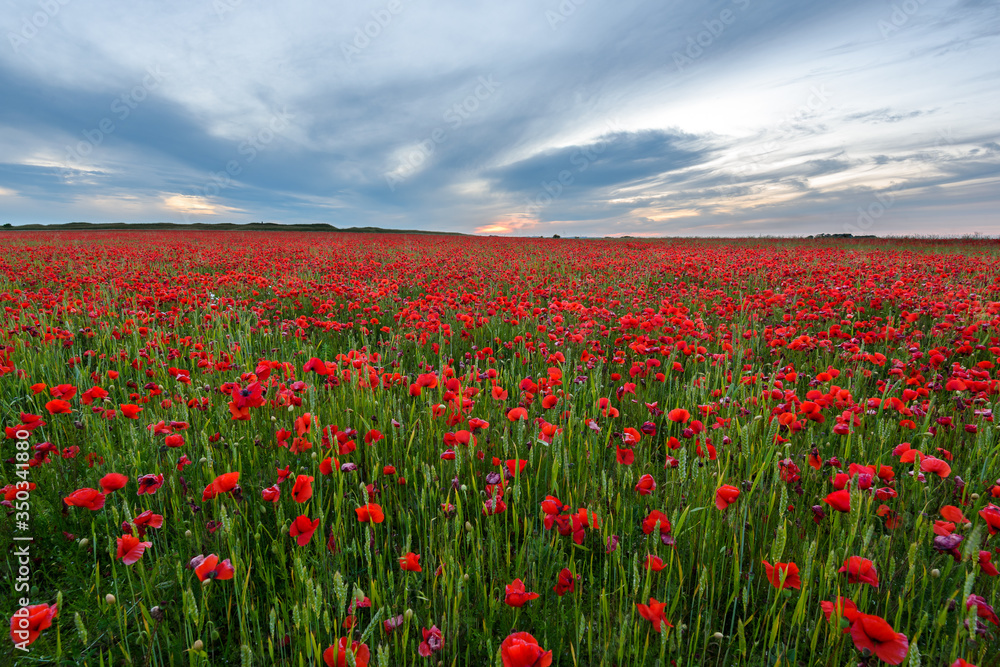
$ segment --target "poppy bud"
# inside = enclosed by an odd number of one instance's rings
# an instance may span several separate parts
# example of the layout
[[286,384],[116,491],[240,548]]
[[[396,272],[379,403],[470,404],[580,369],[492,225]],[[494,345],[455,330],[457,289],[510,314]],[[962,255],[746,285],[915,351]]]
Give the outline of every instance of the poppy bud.
[[106,595],[105,599],[108,605],[109,604],[115,604],[116,600],[116,599],[114,595],[110,593]]
[[184,532],[186,538],[190,538],[192,536],[192,532],[190,530],[186,530],[185,533]]
[[219,639],[220,635],[217,629],[213,629],[211,633],[211,638],[213,641],[217,641]]
[[405,610],[404,614],[405,620],[409,620],[413,617],[413,613],[412,609],[407,609]]
[[191,650],[196,651],[202,651],[204,647],[202,640],[198,639],[192,645]]
[[724,636],[721,632],[717,632],[712,635],[713,639],[721,641],[723,638],[724,640]]
[[465,528],[467,532],[473,532],[473,527],[471,523],[467,521],[465,524]]
[[972,500],[978,500],[980,497],[981,496],[977,493],[972,493],[971,496]]
[[930,573],[933,578],[939,578],[940,576],[940,570],[936,568],[932,569]]
[[79,544],[80,548],[86,548],[89,544],[89,540],[88,538],[84,538],[80,540]]

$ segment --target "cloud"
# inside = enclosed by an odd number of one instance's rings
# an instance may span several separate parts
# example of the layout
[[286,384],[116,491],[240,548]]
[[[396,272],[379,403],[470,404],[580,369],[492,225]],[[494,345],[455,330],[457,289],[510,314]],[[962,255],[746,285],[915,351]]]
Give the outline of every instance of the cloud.
[[645,130],[638,132],[614,132],[606,134],[587,144],[548,149],[517,162],[486,171],[485,176],[493,179],[495,186],[508,191],[524,193],[542,190],[553,183],[576,189],[612,188],[629,184],[688,167],[708,159],[709,150],[705,143],[694,136],[666,130]]
[[[387,3],[286,3],[135,0],[124,12],[99,12],[84,3],[64,4],[34,36],[13,41],[38,5],[18,2],[0,18],[0,91],[0,181],[3,222],[54,222],[85,219],[295,221],[530,235],[761,233],[835,228],[880,190],[903,183],[891,215],[912,215],[916,224],[959,231],[990,222],[1000,121],[981,111],[1000,107],[1000,82],[990,56],[1000,47],[1000,13],[994,3],[972,0],[922,4],[885,35],[879,23],[892,19],[892,6],[858,0],[830,3],[753,0],[581,2],[513,0],[474,6],[455,0],[427,4],[403,0],[387,15]],[[940,140],[959,129],[975,128],[975,136]]]
[[915,118],[925,115],[931,112],[919,110],[916,110],[903,113],[899,112],[895,112],[888,108],[883,108],[875,110],[850,114],[845,117],[848,120],[858,120],[869,123],[897,123],[906,119]]

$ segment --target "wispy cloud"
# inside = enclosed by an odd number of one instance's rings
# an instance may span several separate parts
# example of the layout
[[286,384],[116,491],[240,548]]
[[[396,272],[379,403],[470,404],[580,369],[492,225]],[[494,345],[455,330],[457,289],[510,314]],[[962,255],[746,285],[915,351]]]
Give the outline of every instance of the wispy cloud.
[[478,6],[462,2],[285,3],[136,0],[125,11],[99,12],[89,3],[62,2],[41,28],[28,29],[38,3],[12,0],[0,19],[0,91],[0,222],[92,220],[274,220],[531,235],[605,235],[810,233],[842,231],[885,192],[894,203],[870,228],[870,233],[931,232],[1000,231],[994,212],[1000,200],[1000,119],[983,111],[1000,107],[1000,14],[996,3],[974,0],[933,3],[800,3],[772,0],[572,2],[515,0]]

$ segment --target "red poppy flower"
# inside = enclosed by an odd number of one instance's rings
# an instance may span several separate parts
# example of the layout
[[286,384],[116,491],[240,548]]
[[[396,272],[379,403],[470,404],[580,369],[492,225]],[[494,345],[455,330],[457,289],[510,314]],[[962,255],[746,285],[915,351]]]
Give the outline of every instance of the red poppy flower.
[[277,484],[262,490],[261,494],[264,501],[268,502],[277,503],[280,498],[280,488]]
[[510,477],[514,477],[516,473],[524,472],[523,471],[528,461],[519,459],[515,460],[505,460],[505,466]]
[[645,568],[653,572],[658,572],[664,569],[666,566],[661,557],[653,555],[647,555],[645,564]]
[[510,635],[503,640],[500,647],[501,657],[503,667],[549,667],[553,661],[552,652],[542,649],[535,638],[527,632],[518,632]]
[[304,373],[314,372],[322,376],[326,376],[330,372],[327,367],[326,362],[316,357],[312,357],[304,364],[303,369]]
[[399,559],[401,569],[405,571],[418,572],[422,572],[422,569],[419,563],[420,555],[412,552],[408,552]]
[[716,493],[715,504],[718,510],[724,510],[737,499],[740,494],[739,488],[731,485],[724,485],[718,489]]
[[952,667],[977,667],[974,665],[961,658],[959,658],[949,666]]
[[988,604],[986,600],[981,596],[974,594],[968,596],[966,605],[967,609],[971,609],[974,605],[977,609],[977,616],[988,621],[1000,628],[1000,620],[992,606]]
[[901,664],[908,653],[908,640],[904,634],[895,632],[891,626],[883,619],[877,615],[858,614],[850,629],[851,636],[858,650],[867,650],[886,663],[893,665]]
[[131,565],[138,561],[142,556],[146,548],[151,547],[151,542],[142,542],[138,537],[128,534],[117,539],[117,550],[116,557],[122,560],[125,565]]
[[926,456],[920,461],[920,468],[922,472],[930,472],[938,475],[939,477],[944,478],[948,477],[951,473],[951,467],[946,461],[932,457]]
[[10,637],[16,646],[25,648],[37,640],[41,632],[49,628],[52,624],[52,620],[57,616],[58,610],[56,605],[40,604],[20,608],[12,615],[10,625]]
[[530,601],[539,597],[538,593],[526,591],[524,583],[519,579],[515,579],[513,582],[505,587],[505,603],[510,606],[515,607],[520,607]]
[[331,475],[336,467],[339,468],[339,460],[327,457],[320,462],[319,467],[320,473],[325,476]]
[[681,408],[674,408],[668,412],[667,416],[669,420],[678,423],[686,423],[690,418],[690,412]]
[[985,574],[989,576],[998,576],[1000,573],[995,565],[991,562],[992,552],[981,550],[978,557],[978,563]]
[[956,528],[955,524],[947,521],[935,520],[933,527],[933,532],[939,536],[947,536],[952,534]]
[[439,628],[433,625],[431,629],[422,628],[423,641],[418,645],[418,653],[423,657],[429,657],[443,648],[443,636]]
[[229,559],[220,562],[218,556],[214,554],[206,556],[201,555],[196,557],[191,561],[191,565],[200,581],[204,581],[207,579],[228,580],[233,578],[235,572]]
[[298,475],[295,480],[291,495],[294,501],[298,503],[303,503],[308,501],[313,496],[312,483],[314,478],[310,476]]
[[289,530],[290,536],[297,537],[297,545],[302,546],[308,543],[311,538],[318,527],[319,523],[319,519],[311,520],[305,515],[299,515],[292,523]]
[[[850,623],[857,619],[858,613],[856,605],[849,599],[837,596],[835,602],[821,601],[820,605],[828,622],[837,616],[845,619]],[[848,633],[849,629],[845,627],[843,631]]]
[[162,474],[153,475],[153,474],[141,475],[137,480],[138,484],[138,489],[137,494],[141,495],[145,494],[152,495],[161,487],[164,481],[164,478]]
[[561,597],[567,592],[574,592],[575,588],[576,578],[568,568],[563,568],[557,576],[557,582],[553,588],[553,590],[557,595]]
[[[556,515],[561,513],[565,509],[567,509],[557,497],[548,495],[541,504],[541,508],[546,515]],[[551,527],[547,525],[547,529]]]
[[845,489],[831,492],[823,500],[823,502],[831,506],[834,510],[845,513],[850,512],[850,492]]
[[843,472],[837,472],[830,481],[836,490],[846,489],[850,481],[850,474]]
[[635,456],[633,450],[628,448],[623,448],[616,445],[616,460],[618,464],[625,465],[630,465],[634,463]]
[[219,494],[231,491],[235,488],[239,480],[240,472],[236,471],[227,473],[217,476],[211,485],[214,491]]
[[68,506],[85,508],[94,511],[100,510],[104,507],[106,495],[92,488],[83,488],[75,491],[67,497],[63,499]]
[[105,494],[107,494],[122,488],[126,485],[129,479],[127,476],[119,473],[110,473],[101,478],[99,484]]
[[138,419],[138,414],[144,409],[134,404],[121,404],[119,407],[123,415],[124,416],[129,419]]
[[941,507],[940,512],[941,516],[947,521],[957,524],[961,523],[966,524],[970,523],[960,509],[954,506],[948,505]]
[[647,517],[643,520],[642,529],[645,534],[651,534],[654,530],[658,520],[660,523],[660,533],[665,534],[669,533],[671,529],[671,525],[666,514],[658,510],[652,510]]
[[206,502],[215,498],[218,496],[218,492],[214,484],[215,483],[209,483],[203,491],[202,500]]
[[765,568],[767,578],[771,585],[780,590],[785,589],[801,589],[801,584],[798,565],[792,562],[786,563],[776,562],[773,566],[766,561],[762,561]]
[[348,667],[348,652],[353,653],[355,667],[368,667],[370,659],[370,651],[367,645],[363,644],[356,640],[352,641],[347,637],[342,637],[336,645],[329,647],[324,651],[323,656],[324,663],[329,667]]
[[368,504],[355,509],[359,522],[369,522],[378,524],[384,522],[384,514],[381,507],[377,504],[373,503],[368,503]]
[[516,407],[507,412],[507,419],[512,422],[519,421],[527,420],[527,410],[522,407]]
[[654,478],[649,474],[644,474],[638,481],[634,489],[641,495],[650,495],[656,488],[656,484]]
[[847,573],[848,583],[862,583],[869,584],[876,588],[879,586],[878,575],[873,563],[870,560],[856,556],[852,556],[845,560],[843,565],[837,572]]
[[979,512],[980,517],[983,518],[987,525],[990,536],[1000,531],[1000,508],[992,504],[988,504],[984,509]]
[[53,415],[72,413],[72,408],[69,402],[59,399],[58,399],[48,401],[45,405],[48,412]]
[[164,520],[164,516],[155,513],[151,510],[147,510],[133,518],[133,524],[138,528],[139,538],[143,537],[147,528],[153,528],[157,529],[162,527]]
[[650,596],[648,605],[637,603],[636,606],[641,616],[652,623],[655,631],[659,633],[666,627],[672,628],[674,626],[667,621],[664,615],[665,603],[658,602]]
[[55,398],[60,398],[68,400],[75,396],[77,389],[75,386],[68,384],[59,384],[61,385],[54,386],[50,388],[50,394]]

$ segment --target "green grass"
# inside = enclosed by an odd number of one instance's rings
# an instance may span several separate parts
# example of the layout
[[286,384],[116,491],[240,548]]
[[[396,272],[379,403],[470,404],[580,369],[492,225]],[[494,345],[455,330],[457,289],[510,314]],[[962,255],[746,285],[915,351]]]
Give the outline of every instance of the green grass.
[[[943,242],[597,242],[341,237],[318,248],[315,235],[258,235],[235,248],[219,234],[160,235],[160,243],[102,237],[100,243],[24,234],[25,253],[6,256],[0,289],[8,314],[3,341],[16,370],[0,377],[4,427],[17,425],[22,411],[44,416],[30,440],[80,452],[30,469],[30,530],[18,532],[13,516],[0,520],[0,540],[32,534],[31,603],[59,603],[58,619],[26,653],[0,649],[0,662],[21,665],[309,665],[345,634],[368,645],[373,665],[493,665],[507,634],[528,630],[560,665],[845,665],[862,660],[850,636],[824,618],[819,603],[843,595],[909,637],[909,664],[949,665],[961,656],[977,666],[1000,665],[997,627],[978,637],[966,627],[965,601],[971,592],[999,604],[997,579],[983,575],[969,546],[1000,547],[978,515],[1000,470],[998,426],[955,404],[956,392],[932,389],[914,430],[903,428],[895,409],[863,410],[869,397],[900,396],[906,379],[888,373],[897,357],[909,372],[921,370],[906,346],[949,349],[943,370],[926,369],[924,384],[997,357],[998,274],[987,244],[953,247]],[[832,511],[817,525],[810,508],[832,491],[830,469],[812,470],[805,458],[814,446],[826,460],[894,467],[896,529],[875,513],[883,502],[855,488],[849,515]],[[271,371],[275,382],[305,381],[300,405],[252,408],[248,421],[232,421],[221,385],[254,371],[261,359],[291,363],[290,373]],[[799,375],[782,386],[803,400],[810,389],[846,388],[851,400],[822,410],[827,420],[790,433],[770,417],[783,401],[762,396],[789,367]],[[311,356],[332,362],[352,351],[381,355],[377,374],[401,373],[407,381],[388,387],[360,387],[355,368],[334,387],[302,367]],[[354,453],[327,452],[315,425],[308,436],[312,448],[294,455],[274,435],[306,412],[324,426],[356,429]],[[450,369],[477,393],[456,425],[433,413],[445,396],[444,382],[412,398],[407,389],[420,373]],[[122,523],[148,508],[166,518],[140,562],[128,567],[114,556]],[[581,544],[544,528],[540,504],[548,494],[600,517]],[[969,520],[959,562],[933,549],[933,524],[946,504],[959,505]],[[62,498],[114,471],[132,478],[100,511],[63,507]],[[701,459],[679,426],[645,408],[655,401],[663,411],[681,406],[705,422],[719,458]],[[919,464],[901,464],[891,449],[904,440],[931,455],[940,447],[954,453],[951,476],[918,481]],[[482,514],[494,458],[528,461],[504,492],[505,513]],[[547,411],[518,390],[523,378],[544,378],[553,366],[563,370],[559,407]],[[78,400],[95,383],[111,392],[105,408],[136,402],[144,408],[137,420],[106,419]],[[212,553],[233,561],[235,579],[203,585],[185,565],[193,556]],[[658,434],[642,437],[631,466],[616,464],[613,434],[654,421]],[[802,589],[778,592],[765,578],[761,560],[797,563]],[[475,447],[455,446],[455,460],[442,460],[445,433],[468,427],[469,416],[488,421]],[[875,562],[880,588],[850,583],[836,570],[854,554]],[[653,597],[666,603],[672,629],[658,635],[635,607]],[[220,474],[239,470],[242,501],[230,493],[202,502],[202,490]],[[167,448],[147,427],[162,420],[188,422],[182,448]],[[670,516],[674,546],[642,533],[641,522],[655,508]],[[48,415],[49,387],[65,383],[78,387],[71,414]],[[504,586],[519,578],[541,596],[519,609],[504,604]],[[321,521],[310,543],[299,548],[287,529],[299,513]],[[422,628],[440,627],[445,647],[429,660],[417,655]],[[359,524],[354,509],[372,500],[385,508],[384,524]],[[289,497],[295,476],[314,476],[314,496],[302,505]],[[898,340],[876,335],[906,311],[920,314]],[[715,490],[724,483],[741,487],[741,497],[723,513],[715,508]],[[260,498],[286,464],[292,471],[277,505]],[[135,478],[162,472],[165,483],[153,496],[137,496]],[[551,590],[562,567],[579,576],[575,591],[560,598]],[[789,457],[801,470],[801,487],[780,480],[778,461]],[[837,415],[862,405],[849,436],[832,433]],[[969,336],[984,348],[958,354],[961,326],[983,322]],[[318,466],[329,455],[359,468],[324,476]],[[421,555],[422,573],[403,572],[397,560],[409,550]],[[652,473],[658,488],[647,497],[633,491],[641,474]],[[960,394],[997,412],[996,391]],[[644,378],[630,378],[629,369],[649,358],[662,362]],[[549,443],[539,439],[538,416],[562,429]],[[667,567],[656,574],[642,567],[647,553],[661,556]],[[343,626],[355,593],[372,601]],[[530,421],[511,423],[505,415],[524,400]],[[959,428],[928,431],[941,416],[953,416]],[[490,369],[510,398],[492,399]],[[796,351],[787,342],[807,334],[816,346]],[[190,369],[191,385],[175,381],[168,368]],[[707,351],[689,356],[675,344],[682,339]],[[616,419],[600,414],[600,397],[621,412]],[[824,383],[814,377],[832,365],[842,375]],[[362,436],[377,428],[386,438],[368,447]],[[398,614],[405,622],[389,634],[382,622]],[[463,331],[460,313],[484,320]],[[890,360],[882,366],[862,358],[877,351]],[[5,571],[12,579],[18,563],[8,550]],[[18,606],[12,591],[1,608],[10,615]],[[16,482],[15,467],[5,465],[2,483]],[[662,351],[636,351],[640,336]],[[13,439],[5,441],[3,458],[14,457]],[[635,393],[615,394],[627,382],[636,382]],[[621,540],[611,554],[604,547],[613,534]],[[180,454],[195,462],[178,473]],[[647,327],[623,325],[626,313]]]

